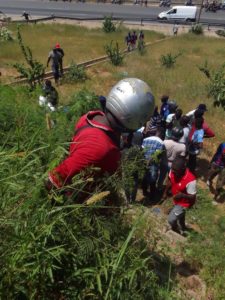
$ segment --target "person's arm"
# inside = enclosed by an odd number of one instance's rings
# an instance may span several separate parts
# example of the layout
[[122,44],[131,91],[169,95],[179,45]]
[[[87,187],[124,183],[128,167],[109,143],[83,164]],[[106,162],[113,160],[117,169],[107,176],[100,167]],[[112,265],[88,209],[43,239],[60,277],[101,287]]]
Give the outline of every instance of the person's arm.
[[51,59],[51,58],[50,54],[47,61],[47,62],[46,66],[47,64],[47,68]]
[[191,182],[187,184],[186,188],[187,194],[181,193],[176,194],[174,197],[175,200],[177,200],[181,198],[183,198],[193,201],[191,200],[195,200],[197,191],[196,180],[195,180],[191,181]]
[[[82,142],[78,143],[78,145],[76,141],[71,142],[77,144],[76,149],[73,149],[71,154],[61,163],[54,169],[49,173],[49,178],[53,185],[59,188],[69,183],[74,176],[89,167],[94,166],[100,166],[102,161],[107,159],[107,157],[113,157],[114,161],[118,161],[119,150],[110,150],[104,145],[104,141],[101,143],[96,135],[96,132],[92,132],[92,134],[88,134],[82,137]],[[113,164],[110,161],[109,164]]]
[[210,138],[215,137],[215,133],[213,131],[208,125],[205,121],[203,124],[204,134],[204,138]]
[[165,200],[168,196],[168,192],[171,188],[172,185],[171,184],[170,178],[168,177],[166,182],[166,186],[162,197],[162,200]]
[[222,153],[222,142],[218,147],[216,151],[211,160],[210,164],[216,160],[218,156]]

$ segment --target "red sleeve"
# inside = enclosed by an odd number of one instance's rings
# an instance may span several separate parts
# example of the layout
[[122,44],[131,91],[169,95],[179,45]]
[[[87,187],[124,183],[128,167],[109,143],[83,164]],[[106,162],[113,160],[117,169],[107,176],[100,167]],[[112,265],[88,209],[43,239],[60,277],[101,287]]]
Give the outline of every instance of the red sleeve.
[[82,134],[82,142],[78,140],[76,143],[77,147],[70,153],[69,157],[64,160],[59,166],[49,173],[49,178],[56,187],[60,187],[70,182],[74,175],[78,174],[81,171],[88,167],[93,166],[101,168],[103,171],[107,171],[107,167],[109,171],[115,171],[118,165],[119,158],[118,154],[119,152],[118,148],[114,146],[109,138],[105,133],[97,131],[98,135],[93,128],[91,131],[87,130],[85,134],[86,135]]
[[203,124],[204,133],[204,137],[207,138],[211,138],[215,136],[215,134],[212,130],[205,121]]

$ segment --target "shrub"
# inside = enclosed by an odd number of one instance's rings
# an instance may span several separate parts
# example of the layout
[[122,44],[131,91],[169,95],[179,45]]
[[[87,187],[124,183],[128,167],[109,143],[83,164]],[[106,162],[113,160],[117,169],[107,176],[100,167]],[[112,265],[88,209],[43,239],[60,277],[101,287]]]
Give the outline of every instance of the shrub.
[[225,64],[224,64],[215,71],[214,72],[209,69],[207,61],[206,61],[204,65],[199,67],[199,70],[204,73],[209,80],[209,83],[207,87],[208,93],[208,95],[213,97],[214,101],[213,105],[219,107],[221,106],[225,111]]
[[1,27],[0,30],[0,41],[13,41],[13,39],[11,31],[10,31],[5,27]]
[[170,53],[169,53],[165,55],[161,55],[161,64],[167,68],[170,68],[174,66],[176,62],[176,59],[182,54],[180,53],[176,54],[178,55],[173,55]]
[[44,74],[45,70],[44,65],[39,62],[33,58],[32,52],[30,48],[25,46],[23,42],[22,36],[18,26],[17,31],[17,36],[20,48],[22,52],[28,66],[27,68],[24,64],[17,63],[13,64],[13,66],[22,76],[23,77],[27,79],[29,85],[31,90],[35,88],[37,83],[40,84],[43,79]]
[[222,29],[216,31],[216,33],[217,35],[225,37],[225,30],[220,30]]
[[203,28],[201,24],[196,24],[198,23],[195,24],[194,23],[191,27],[189,31],[194,34],[198,35],[203,34]]
[[98,96],[91,92],[86,89],[84,89],[80,91],[71,96],[70,101],[70,102],[67,107],[68,109],[67,116],[68,120],[72,120],[75,122],[76,119],[80,116],[86,113],[91,110],[100,109],[100,105],[98,100]]
[[116,31],[116,27],[114,23],[112,21],[112,16],[106,16],[104,17],[103,26],[103,31],[106,33],[114,32]]
[[124,57],[124,56],[125,55],[121,54],[117,41],[115,46],[113,46],[113,42],[112,40],[110,44],[105,46],[105,49],[106,53],[108,56],[112,64],[116,66],[121,65],[123,61]]
[[65,74],[64,81],[68,83],[73,83],[85,81],[87,78],[87,76],[86,71],[84,66],[79,66],[74,62],[72,62],[67,73]]

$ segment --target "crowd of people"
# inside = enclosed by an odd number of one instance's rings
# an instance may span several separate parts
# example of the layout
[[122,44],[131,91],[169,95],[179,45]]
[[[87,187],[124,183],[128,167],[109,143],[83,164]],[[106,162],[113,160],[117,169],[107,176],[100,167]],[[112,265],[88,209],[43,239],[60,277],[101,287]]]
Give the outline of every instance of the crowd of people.
[[130,51],[134,50],[137,46],[137,43],[140,43],[144,48],[144,34],[142,30],[137,34],[136,31],[130,32],[128,32],[127,36],[125,38],[125,42],[127,46],[127,50]]
[[[186,209],[191,208],[196,201],[197,187],[196,180],[197,176],[196,167],[199,155],[203,147],[204,138],[211,138],[215,136],[214,131],[206,124],[205,115],[207,108],[204,103],[199,104],[195,109],[185,114],[174,100],[170,100],[168,95],[162,95],[160,110],[154,103],[154,98],[149,87],[144,81],[134,78],[128,78],[120,81],[114,86],[107,97],[101,96],[99,98],[102,110],[89,112],[80,118],[75,127],[75,133],[72,140],[68,157],[54,169],[50,171],[46,187],[50,190],[55,189],[59,190],[71,184],[73,177],[88,167],[93,166],[101,169],[95,174],[98,178],[105,173],[112,174],[117,170],[120,164],[121,157],[128,157],[132,161],[134,153],[142,153],[145,164],[145,174],[141,179],[137,168],[131,175],[133,183],[131,189],[124,188],[128,203],[135,202],[138,186],[142,187],[143,199],[147,199],[146,203],[153,204],[156,196],[161,195],[161,201],[172,195],[175,207],[169,212],[168,221],[174,231],[182,233],[187,229],[185,222],[185,215]],[[218,176],[215,188],[214,200],[217,201],[225,183],[225,142],[221,142],[210,164],[207,185],[211,188],[214,177]],[[130,148],[133,155],[128,156]]]
[[[169,96],[163,95],[161,99],[161,106],[159,111],[156,105],[153,114],[148,122],[141,128],[137,132],[124,136],[125,142],[124,141],[125,148],[134,145],[139,147],[139,151],[143,150],[146,162],[146,169],[144,177],[139,179],[142,183],[143,196],[147,197],[148,203],[153,204],[159,193],[162,193],[161,200],[165,199],[172,193],[174,203],[174,207],[168,216],[168,220],[173,230],[184,233],[187,228],[185,224],[185,213],[186,209],[192,207],[195,202],[197,190],[196,183],[197,174],[196,170],[198,157],[203,147],[203,142],[205,138],[213,138],[215,134],[205,121],[205,115],[207,108],[204,103],[199,104],[197,108],[185,114],[178,106],[175,101],[169,99]],[[219,146],[209,166],[207,185],[211,188],[213,179],[218,175],[214,193],[214,204],[216,204],[225,183],[225,141],[219,145]],[[137,180],[138,174],[134,174],[133,188],[130,193],[126,193],[128,201],[135,201],[137,190]],[[141,135],[137,143],[137,134]]]

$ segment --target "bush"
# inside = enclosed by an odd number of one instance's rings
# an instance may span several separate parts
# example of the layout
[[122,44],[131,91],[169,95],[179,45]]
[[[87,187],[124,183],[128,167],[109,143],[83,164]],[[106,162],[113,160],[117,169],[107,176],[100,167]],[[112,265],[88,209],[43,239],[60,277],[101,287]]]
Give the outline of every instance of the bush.
[[74,62],[72,62],[67,73],[65,75],[63,81],[67,83],[71,83],[82,82],[86,80],[87,78],[87,76],[86,71],[84,66],[79,66]]
[[35,88],[37,83],[40,84],[43,79],[45,70],[44,65],[39,62],[33,58],[32,52],[30,48],[25,46],[23,42],[22,36],[18,26],[17,31],[17,36],[20,48],[22,52],[28,66],[27,68],[24,64],[17,63],[13,64],[13,66],[22,76],[23,77],[27,79],[29,85],[31,90],[35,90],[33,89]]
[[117,41],[115,46],[113,46],[113,42],[112,40],[110,44],[105,46],[105,49],[106,53],[108,56],[112,64],[116,66],[121,65],[123,61],[124,57],[124,56],[125,55],[121,54]]
[[1,27],[0,30],[0,41],[4,42],[5,41],[13,41],[13,39],[11,31],[10,31],[5,27]]
[[80,91],[71,96],[70,101],[70,102],[67,107],[68,109],[67,116],[68,120],[75,122],[76,119],[80,116],[86,113],[91,110],[101,109],[100,108],[100,104],[98,100],[98,96],[91,92],[86,89],[84,89]]
[[209,69],[207,61],[206,61],[204,65],[199,67],[199,70],[204,73],[209,80],[209,83],[207,87],[208,93],[208,95],[213,97],[214,101],[213,105],[219,107],[221,106],[225,111],[225,64],[224,64],[216,70],[214,72]]
[[217,30],[216,33],[217,35],[225,37],[225,30]]
[[191,27],[191,29],[189,31],[194,34],[198,35],[203,34],[203,28],[201,24],[193,24]]
[[161,64],[167,68],[171,68],[174,67],[175,63],[176,63],[176,59],[182,54],[180,53],[176,55],[172,55],[171,53],[169,53],[165,55],[161,55]]
[[103,31],[106,33],[114,32],[116,31],[116,27],[112,21],[112,16],[106,16],[104,17],[103,26]]

